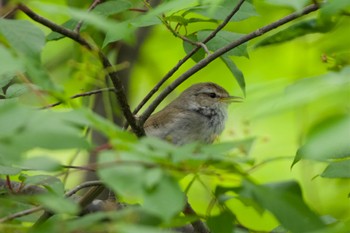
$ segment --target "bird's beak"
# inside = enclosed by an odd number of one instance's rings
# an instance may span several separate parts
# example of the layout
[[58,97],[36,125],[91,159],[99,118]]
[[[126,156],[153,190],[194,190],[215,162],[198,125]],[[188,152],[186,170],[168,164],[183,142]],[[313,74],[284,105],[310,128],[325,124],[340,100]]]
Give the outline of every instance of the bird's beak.
[[220,100],[223,102],[227,103],[242,102],[243,100],[243,98],[242,97],[234,96],[230,96],[226,97],[222,97]]

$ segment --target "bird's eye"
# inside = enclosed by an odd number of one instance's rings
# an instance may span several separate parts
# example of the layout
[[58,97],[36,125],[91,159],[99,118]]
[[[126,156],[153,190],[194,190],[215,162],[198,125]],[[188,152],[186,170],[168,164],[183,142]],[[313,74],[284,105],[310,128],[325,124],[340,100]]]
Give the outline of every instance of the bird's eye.
[[208,93],[208,96],[212,98],[213,98],[217,97],[216,93],[212,92],[213,93]]

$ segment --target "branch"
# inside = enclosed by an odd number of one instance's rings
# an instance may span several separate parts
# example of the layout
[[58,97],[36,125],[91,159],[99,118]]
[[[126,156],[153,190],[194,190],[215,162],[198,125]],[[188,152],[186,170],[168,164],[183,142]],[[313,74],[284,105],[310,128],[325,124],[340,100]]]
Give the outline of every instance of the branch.
[[129,124],[130,124],[133,131],[138,137],[145,135],[144,130],[137,122],[135,118],[130,109],[123,87],[122,83],[113,67],[105,55],[99,49],[94,47],[88,42],[83,38],[81,37],[79,33],[73,31],[65,28],[52,22],[45,18],[38,15],[30,9],[24,5],[20,3],[18,5],[18,9],[25,13],[28,16],[35,21],[49,28],[53,31],[57,32],[77,42],[88,49],[88,50],[97,52],[98,55],[104,68],[107,72],[108,77],[110,78],[113,84],[117,96],[117,100],[120,106],[124,116]]
[[[193,227],[196,233],[210,233],[210,232],[207,227],[202,221],[198,220],[191,222],[191,224]],[[195,212],[191,206],[187,200],[186,205],[183,211],[183,212],[185,216],[197,216],[196,212]]]
[[231,43],[217,50],[213,53],[205,58],[201,60],[195,65],[189,69],[173,82],[162,91],[158,96],[150,105],[140,117],[140,124],[143,124],[165,97],[184,81],[197,72],[202,69],[217,58],[229,51],[237,47],[242,44],[247,42],[272,30],[278,27],[298,18],[302,16],[310,13],[319,9],[319,6],[315,5],[310,5],[302,10],[291,14],[268,25],[258,29],[251,33],[246,35]]
[[[159,89],[176,71],[189,59],[202,47],[198,45],[191,51],[174,66],[157,84],[146,96],[135,109],[132,114],[137,114],[139,111],[151,98]],[[201,43],[205,44],[211,40],[213,38],[214,38],[219,31],[226,26],[231,19],[239,10],[241,6],[244,2],[246,0],[240,0],[235,7],[231,12],[225,19],[208,37],[204,39]]]
[[[105,88],[103,89],[95,90],[78,94],[74,95],[68,98],[73,99],[75,99],[76,98],[88,96],[96,94],[100,94],[100,93],[108,91],[114,92],[117,90],[114,88]],[[46,109],[54,107],[59,105],[63,103],[63,101],[59,101],[59,102],[54,103],[43,107],[39,109]]]
[[[15,219],[21,217],[40,211],[45,209],[44,208],[43,206],[36,206],[38,207],[33,207],[33,208],[18,212],[2,218],[0,219],[0,223],[1,223]],[[102,185],[102,182],[100,181],[87,181],[89,182],[85,182],[77,186],[69,191],[65,193],[65,197],[70,197],[79,191],[84,188],[100,186]],[[40,189],[37,194],[40,194],[42,190]]]

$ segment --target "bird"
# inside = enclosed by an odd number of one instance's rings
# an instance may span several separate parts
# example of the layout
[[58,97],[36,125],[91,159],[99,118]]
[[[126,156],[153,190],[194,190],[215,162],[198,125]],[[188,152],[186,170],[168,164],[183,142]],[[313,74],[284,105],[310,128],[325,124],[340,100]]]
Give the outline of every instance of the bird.
[[193,142],[198,142],[206,144],[211,144],[221,134],[224,129],[227,118],[227,110],[229,103],[242,101],[242,97],[230,96],[228,92],[222,87],[212,82],[196,83],[183,91],[179,96],[160,111],[150,116],[146,121],[144,125],[145,132],[147,136],[151,136],[166,140],[176,145],[181,145]]

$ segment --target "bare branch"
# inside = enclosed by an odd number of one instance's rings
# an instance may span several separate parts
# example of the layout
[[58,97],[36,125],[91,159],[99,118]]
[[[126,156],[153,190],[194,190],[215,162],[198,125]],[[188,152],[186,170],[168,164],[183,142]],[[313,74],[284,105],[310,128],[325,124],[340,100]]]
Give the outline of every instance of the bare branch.
[[68,37],[77,42],[85,47],[89,50],[97,53],[100,59],[102,64],[113,84],[117,98],[117,100],[120,106],[124,116],[129,124],[130,124],[133,131],[136,135],[140,137],[145,135],[143,127],[139,125],[131,111],[125,94],[121,80],[118,77],[117,73],[107,58],[102,52],[102,51],[97,48],[93,46],[83,38],[80,35],[80,34],[73,31],[65,28],[52,22],[45,18],[38,15],[26,6],[22,4],[18,4],[18,8],[32,19],[37,22],[41,23],[52,30]]
[[[151,98],[159,89],[176,71],[189,59],[202,47],[200,45],[196,45],[198,46],[196,47],[191,51],[174,66],[157,84],[146,96],[139,104],[135,109],[132,114],[137,114],[139,111]],[[233,16],[237,13],[244,2],[246,0],[240,0],[235,7],[231,12],[219,26],[206,38],[201,42],[204,44],[210,41],[220,30],[226,26]],[[128,125],[123,126],[126,128],[127,126]]]
[[43,210],[43,207],[41,206],[37,206],[39,207],[33,207],[33,208],[18,212],[8,216],[4,217],[0,219],[0,223],[6,222],[20,217],[26,216],[39,211]]
[[[105,89],[100,89],[87,92],[77,94],[70,97],[70,99],[73,99],[81,97],[90,96],[95,94],[99,94],[103,92],[107,92],[109,91],[114,92],[117,90],[114,88],[103,88]],[[59,105],[63,103],[64,102],[60,101],[43,107],[39,109],[46,109],[54,107]]]
[[164,98],[170,93],[178,86],[192,75],[202,69],[214,60],[229,51],[237,47],[242,44],[247,42],[272,30],[293,20],[302,16],[310,13],[319,9],[318,5],[310,5],[302,10],[291,14],[283,18],[263,27],[258,29],[251,33],[246,35],[231,43],[226,46],[219,49],[205,58],[200,61],[195,65],[184,73],[178,78],[163,90],[158,96],[150,105],[140,117],[140,124],[143,124],[146,120],[152,113]]
[[[196,233],[210,233],[210,232],[207,227],[202,221],[198,220],[191,222],[191,224],[193,227]],[[189,216],[197,216],[196,212],[194,210],[191,206],[187,200],[186,205],[183,211],[184,215]]]

